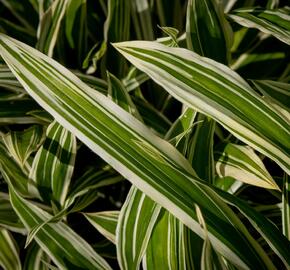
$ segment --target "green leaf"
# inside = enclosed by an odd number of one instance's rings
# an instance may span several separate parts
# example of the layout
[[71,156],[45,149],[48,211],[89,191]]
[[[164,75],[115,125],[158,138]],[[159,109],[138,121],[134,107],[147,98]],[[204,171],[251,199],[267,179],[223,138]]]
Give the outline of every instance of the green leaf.
[[282,220],[283,234],[290,240],[290,199],[290,184],[289,186],[290,181],[290,177],[286,174],[284,174],[283,193],[282,202],[283,206],[282,211]]
[[51,57],[53,55],[53,51],[55,46],[59,31],[61,22],[65,14],[66,9],[68,0],[55,0],[51,5],[48,10],[44,13],[41,19],[38,31],[39,34],[37,46],[38,49],[46,54]]
[[40,120],[27,114],[31,111],[40,109],[40,108],[36,102],[30,99],[23,99],[21,100],[15,100],[9,101],[7,102],[6,100],[2,101],[0,99],[0,123],[3,124],[38,124],[42,123]]
[[225,202],[226,202],[237,208],[250,222],[252,225],[260,234],[266,241],[273,250],[282,260],[286,267],[290,267],[289,253],[288,251],[290,247],[290,242],[285,236],[281,234],[280,230],[271,222],[261,214],[250,207],[247,203],[235,196],[234,197],[227,193],[221,190],[216,190],[218,194],[222,195]]
[[[178,151],[168,143],[155,135],[139,121],[115,104],[108,98],[91,89],[74,75],[50,58],[26,45],[1,34],[0,47],[2,56],[30,95],[35,99],[66,128],[72,132],[93,151],[99,155],[114,168],[152,199],[168,210],[199,235],[202,229],[196,219],[195,211],[192,206],[196,202],[203,211],[207,223],[210,239],[219,252],[235,264],[245,268],[269,268],[273,267],[271,262],[259,245],[250,235],[246,228],[232,211],[221,199],[212,188],[196,177],[190,165]],[[252,256],[248,256],[250,251]]]
[[104,212],[88,213],[84,213],[84,215],[89,222],[103,235],[108,239],[115,244],[116,242],[116,231],[119,214],[119,211],[102,211]]
[[[77,13],[83,9],[85,6],[86,8],[86,0],[69,0],[67,6],[65,17],[65,33],[71,48],[73,48],[75,47],[75,43],[73,37],[73,29],[74,25],[77,15]],[[84,31],[84,29],[78,29],[78,33],[80,33],[80,30]]]
[[250,147],[242,145],[228,143],[220,145],[218,149],[215,150],[216,169],[219,177],[231,177],[242,182],[264,188],[280,190],[279,187],[266,169],[264,165],[260,159]]
[[184,251],[183,235],[184,225],[177,219],[167,211],[163,209],[153,230],[143,261],[143,268],[148,270],[153,269],[186,269]]
[[254,80],[252,82],[257,89],[266,97],[272,99],[273,99],[278,102],[279,105],[290,111],[290,84],[282,82],[273,81],[267,80]]
[[39,197],[38,192],[33,181],[30,180],[25,172],[21,168],[14,159],[10,156],[8,151],[4,144],[0,141],[0,171],[4,179],[8,184],[13,186],[22,196],[29,197]]
[[25,260],[23,269],[26,270],[49,270],[49,269],[46,264],[50,262],[50,259],[48,255],[34,242],[29,248],[25,257]]
[[139,265],[147,247],[152,231],[159,214],[161,207],[139,190],[133,186],[130,190],[126,200],[120,212],[116,233],[118,262],[121,269],[139,269]]
[[281,9],[271,10],[260,8],[245,8],[239,9],[233,11],[229,16],[232,20],[241,25],[250,28],[255,28],[263,32],[263,33],[270,34],[289,45],[290,45],[290,28],[289,24],[290,18],[289,11]]
[[[117,257],[121,269],[139,269],[141,260],[145,252],[153,228],[161,208],[161,207],[134,186],[132,186],[127,196],[126,200],[121,209],[116,230]],[[123,85],[116,77],[108,73],[108,94],[116,104],[120,105],[121,107],[141,121],[143,121],[130,97]]]
[[86,207],[90,203],[97,199],[96,194],[98,194],[97,189],[106,186],[114,184],[119,182],[123,180],[123,177],[117,173],[110,167],[106,165],[106,167],[96,170],[95,168],[91,168],[86,171],[84,175],[77,179],[75,183],[71,188],[66,200],[65,205],[65,209],[73,205],[73,209],[70,211],[75,211],[79,210],[79,211]]
[[0,227],[2,227],[14,232],[22,233],[22,234],[26,233],[26,230],[24,226],[17,215],[16,214],[11,205],[8,194],[1,192],[0,193]]
[[124,56],[139,69],[147,74],[173,96],[187,105],[211,117],[222,125],[238,138],[274,160],[285,170],[290,173],[290,159],[289,155],[290,143],[289,139],[290,131],[289,124],[256,93],[253,90],[239,75],[225,66],[207,58],[201,57],[194,53],[184,49],[176,48],[169,48],[155,42],[137,41],[118,43],[114,45],[118,50]]
[[210,183],[214,183],[215,169],[214,165],[213,148],[213,140],[215,128],[215,123],[212,119],[201,114],[198,114],[197,119],[196,118],[197,123],[190,142],[188,146],[188,159],[192,165],[195,171],[200,178],[206,180]]
[[[34,238],[38,244],[51,258],[58,267],[62,269],[70,269],[74,268],[83,269],[111,269],[104,259],[97,254],[88,243],[79,236],[63,222],[51,224],[45,224],[38,232]],[[51,218],[51,215],[38,207],[33,203],[22,198],[10,186],[10,199],[14,209],[28,230],[30,230],[37,225]]]
[[32,152],[36,151],[41,143],[43,135],[43,131],[42,127],[38,125],[35,125],[23,131],[12,131],[2,136],[2,140],[10,154],[18,164],[20,167],[25,168],[26,163]]
[[14,240],[11,235],[6,229],[0,228],[0,265],[6,270],[18,270],[22,269],[18,252],[18,249]]
[[52,200],[62,205],[64,204],[67,194],[73,171],[76,153],[76,137],[69,132],[55,121],[49,125],[46,132],[46,138],[43,144],[36,154],[36,155],[33,161],[32,168],[30,172],[30,179],[33,179],[36,183],[43,199],[49,202]]
[[133,0],[132,2],[131,0],[132,9],[132,13],[131,11],[132,16],[132,20],[134,25],[136,35],[137,35],[138,39],[153,40],[154,40],[154,33],[152,23],[152,19],[149,1],[147,0]]
[[220,1],[212,0],[189,0],[187,8],[186,29],[186,37],[188,49],[192,50],[201,55],[208,57],[225,64],[229,61],[229,52],[231,45],[231,29],[229,24],[226,20],[222,9],[222,5]]

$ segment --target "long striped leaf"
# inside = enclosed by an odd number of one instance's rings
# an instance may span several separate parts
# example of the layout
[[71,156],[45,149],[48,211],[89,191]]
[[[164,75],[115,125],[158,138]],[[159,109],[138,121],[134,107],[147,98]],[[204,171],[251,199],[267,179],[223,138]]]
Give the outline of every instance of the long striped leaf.
[[283,233],[290,241],[290,178],[286,173],[284,176],[283,190],[282,205],[283,203],[282,213],[282,217]]
[[189,0],[187,8],[186,31],[187,48],[194,51],[199,54],[213,59],[219,62],[227,64],[229,58],[229,51],[231,44],[231,31],[229,23],[226,20],[222,9],[221,2],[214,0]]
[[23,269],[26,270],[49,270],[49,269],[46,264],[46,263],[50,263],[50,259],[48,255],[35,243],[29,247],[29,248],[25,257],[25,260]]
[[194,53],[184,49],[176,48],[169,48],[157,43],[142,41],[131,41],[129,42],[118,43],[114,45],[119,51],[123,55],[133,64],[148,75],[155,81],[162,86],[173,96],[187,105],[211,117],[220,123],[237,137],[274,160],[287,172],[290,173],[290,159],[289,155],[290,143],[289,139],[290,131],[290,125],[283,118],[255,93],[251,87],[236,73],[231,70],[227,67],[210,59],[201,57]]
[[286,268],[290,268],[290,262],[287,258],[289,253],[288,251],[290,248],[290,241],[283,235],[281,233],[277,227],[260,213],[256,211],[252,208],[246,203],[242,200],[235,196],[233,197],[229,194],[221,190],[216,190],[220,195],[223,194],[223,199],[230,204],[238,209],[250,222],[266,241],[269,245],[275,252],[279,256],[286,266]]
[[280,190],[278,186],[274,180],[266,169],[264,165],[260,159],[251,148],[247,146],[229,143],[220,145],[218,149],[215,150],[216,169],[219,176],[222,177],[231,177],[242,182],[261,187],[271,189],[275,189]]
[[[139,269],[141,260],[145,252],[152,231],[161,208],[161,207],[134,186],[132,186],[127,196],[126,200],[121,209],[116,230],[117,258],[121,269]],[[116,104],[120,105],[121,107],[141,121],[142,119],[138,112],[136,107],[132,101],[130,96],[122,84],[117,78],[110,74],[108,74],[108,94]]]
[[161,207],[158,205],[138,189],[134,187],[132,187],[122,208],[119,218],[116,232],[117,244],[117,251],[119,266],[123,269],[139,269],[139,265],[144,254],[154,226],[159,214]]
[[269,97],[275,100],[281,105],[283,106],[290,111],[290,84],[288,83],[274,81],[266,80],[254,80],[256,81],[252,81],[252,82],[255,86],[264,96]]
[[64,208],[68,208],[73,205],[72,211],[80,211],[95,200],[97,199],[96,193],[97,195],[98,193],[97,189],[106,186],[114,184],[119,182],[123,180],[123,177],[116,172],[108,166],[104,167],[104,168],[97,170],[95,168],[87,170],[84,175],[77,179],[73,186],[71,188],[66,200]]
[[[58,267],[62,269],[70,269],[74,268],[85,269],[111,269],[104,259],[97,254],[88,243],[79,236],[63,222],[51,224],[45,224],[38,232],[34,238],[38,244],[51,258]],[[28,230],[45,221],[51,218],[51,215],[38,207],[34,204],[22,198],[10,186],[10,199],[14,209]]]
[[37,153],[33,161],[32,168],[30,172],[30,178],[35,181],[43,199],[49,202],[52,200],[63,206],[67,195],[68,189],[73,171],[76,153],[76,137],[56,122],[52,122],[49,126],[46,133],[46,138],[43,144]]
[[[246,228],[228,206],[216,194],[211,187],[196,177],[190,165],[175,148],[155,135],[141,123],[106,97],[90,88],[78,79],[73,74],[50,58],[32,48],[6,36],[1,34],[0,43],[1,55],[30,95],[48,111],[60,123],[74,134],[96,153],[100,156],[147,195],[171,212],[186,225],[200,235],[202,230],[196,219],[195,211],[192,206],[194,202],[198,204],[203,212],[207,223],[210,239],[219,252],[235,264],[245,268],[272,268],[272,263],[256,241],[251,237]],[[247,255],[251,252],[251,256]]]
[[184,225],[177,219],[167,211],[163,209],[157,222],[152,233],[143,261],[143,267],[145,270],[156,269],[179,269],[181,270],[186,269],[186,263],[184,253],[183,237],[183,233]]
[[39,35],[37,46],[38,49],[48,55],[51,56],[53,55],[53,51],[55,46],[59,31],[61,22],[65,14],[65,12],[67,5],[68,0],[55,0],[51,5],[49,9],[45,12],[41,18],[41,19],[38,31]]
[[208,117],[198,113],[197,120],[197,124],[188,147],[188,159],[199,177],[209,182],[209,183],[213,183],[215,174],[214,162],[213,149],[213,139],[215,127],[215,121]]
[[34,182],[29,179],[27,175],[10,155],[7,149],[4,144],[0,141],[0,171],[3,177],[6,182],[14,187],[22,196],[29,197],[38,197],[38,191],[36,190]]
[[289,23],[290,19],[289,10],[285,9],[269,10],[261,8],[245,8],[243,9],[239,9],[232,11],[229,17],[236,22],[243,26],[252,28],[256,28],[265,33],[270,34],[289,45],[290,45],[290,25]]
[[26,230],[24,226],[17,215],[16,214],[11,205],[8,194],[1,192],[0,193],[0,227],[2,227],[14,232],[16,232],[24,234],[26,233]]
[[21,99],[21,100],[3,101],[0,100],[0,122],[2,125],[5,124],[38,124],[42,122],[30,115],[28,115],[28,113],[34,110],[39,110],[40,108],[33,100],[27,99]]
[[18,270],[22,269],[19,256],[16,244],[14,240],[11,235],[6,229],[0,228],[0,266],[1,266],[6,270]]
[[104,211],[106,212],[88,213],[84,213],[84,215],[89,222],[103,235],[115,244],[116,242],[116,231],[118,220],[119,215],[119,211]]

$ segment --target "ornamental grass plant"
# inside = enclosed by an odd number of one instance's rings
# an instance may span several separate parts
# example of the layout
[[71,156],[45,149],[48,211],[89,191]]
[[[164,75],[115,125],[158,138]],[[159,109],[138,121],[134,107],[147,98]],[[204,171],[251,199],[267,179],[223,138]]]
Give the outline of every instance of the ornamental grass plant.
[[290,209],[289,204],[290,144],[290,9],[288,1],[191,0],[0,0],[0,269],[9,270],[87,269],[158,270],[235,270],[290,269]]

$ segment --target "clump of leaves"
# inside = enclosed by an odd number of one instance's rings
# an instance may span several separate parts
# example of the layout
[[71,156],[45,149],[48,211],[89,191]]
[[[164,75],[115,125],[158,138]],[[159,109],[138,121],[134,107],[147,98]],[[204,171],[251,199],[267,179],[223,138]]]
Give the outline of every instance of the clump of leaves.
[[290,89],[289,47],[290,43],[290,8],[277,1],[244,1],[192,0],[185,1],[111,0],[105,1],[79,0],[13,1],[0,0],[0,45],[0,265],[5,269],[276,269],[290,269],[290,238],[289,221],[290,123],[289,119]]

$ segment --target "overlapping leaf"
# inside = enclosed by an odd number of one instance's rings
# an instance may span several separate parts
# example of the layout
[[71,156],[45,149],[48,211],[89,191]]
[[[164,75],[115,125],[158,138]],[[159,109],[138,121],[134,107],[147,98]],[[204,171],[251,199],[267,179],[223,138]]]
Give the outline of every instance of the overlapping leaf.
[[63,206],[67,193],[73,171],[76,152],[76,137],[56,122],[52,122],[49,126],[46,133],[46,138],[43,144],[37,153],[33,161],[32,168],[30,172],[30,178],[36,182],[42,198],[48,201],[53,200]]
[[[62,269],[70,269],[75,267],[81,269],[111,269],[104,259],[97,254],[90,245],[65,224],[62,222],[52,224],[45,224],[38,232],[34,238],[39,245],[52,259],[56,265]],[[45,221],[51,218],[51,215],[38,207],[34,204],[24,199],[15,192],[11,186],[10,191],[10,199],[14,209],[28,230]]]
[[265,33],[270,34],[289,45],[290,45],[290,28],[289,24],[290,18],[289,11],[287,8],[283,9],[269,10],[261,8],[245,8],[241,9],[234,10],[234,11],[228,16],[236,22],[246,27],[256,28]]
[[220,146],[215,152],[216,166],[217,172],[220,177],[231,177],[237,180],[250,184],[258,186],[265,188],[274,189],[279,189],[278,185],[275,182],[269,173],[260,159],[251,148],[247,146],[228,143]]
[[172,95],[179,100],[216,120],[237,137],[274,160],[288,173],[290,169],[289,144],[290,127],[289,123],[254,92],[252,88],[237,74],[227,67],[207,58],[203,58],[196,54],[187,50],[178,48],[169,48],[153,42],[139,41],[132,41],[115,44],[115,47],[133,64],[148,75]]
[[[207,224],[210,238],[214,247],[218,247],[219,252],[234,263],[244,268],[259,267],[264,268],[273,267],[271,261],[232,211],[211,188],[197,178],[188,163],[178,152],[174,147],[154,135],[142,124],[107,98],[91,89],[81,82],[71,73],[53,60],[31,48],[19,42],[5,36],[1,35],[0,46],[2,56],[30,95],[35,99],[63,125],[134,184],[145,193],[167,209],[198,234],[201,234],[201,229],[196,219],[196,215],[192,205],[195,201],[203,211]],[[253,256],[248,256],[250,249]],[[286,255],[285,261],[289,260]]]

